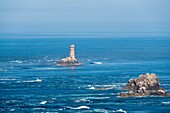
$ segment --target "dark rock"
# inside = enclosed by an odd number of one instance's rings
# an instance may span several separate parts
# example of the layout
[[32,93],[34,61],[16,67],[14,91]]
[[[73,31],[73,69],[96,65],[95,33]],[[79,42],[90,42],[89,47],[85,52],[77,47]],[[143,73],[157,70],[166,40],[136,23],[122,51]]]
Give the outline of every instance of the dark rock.
[[166,96],[170,95],[166,93],[164,89],[160,87],[158,79],[156,75],[154,74],[150,74],[148,73],[144,75],[142,74],[143,75],[138,75],[140,76],[136,79],[133,78],[129,80],[125,87],[124,86],[123,90],[130,90],[127,92],[123,92],[118,95],[120,97],[126,97],[141,96],[157,95],[160,96]]
[[56,62],[58,66],[72,66],[81,65],[81,63],[76,59],[72,59],[68,57],[68,58],[63,59]]

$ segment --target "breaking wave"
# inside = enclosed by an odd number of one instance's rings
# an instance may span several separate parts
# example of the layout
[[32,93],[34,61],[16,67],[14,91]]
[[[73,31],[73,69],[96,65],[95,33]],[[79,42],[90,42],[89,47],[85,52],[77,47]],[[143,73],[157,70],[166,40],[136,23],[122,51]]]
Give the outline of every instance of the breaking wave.
[[83,109],[90,109],[90,107],[86,106],[81,106],[77,107],[67,107],[67,108],[76,110]]
[[37,78],[38,79],[34,80],[22,81],[25,82],[31,83],[34,82],[42,82],[42,80]]
[[15,109],[11,109],[8,111],[12,111],[10,112],[15,111]]
[[85,98],[83,98],[75,101],[76,103],[83,102],[89,102],[91,101]]
[[88,88],[94,90],[95,90],[95,87],[91,86],[93,87]]
[[43,104],[43,105],[47,103],[47,101],[43,101],[38,104]]
[[16,63],[20,64],[24,62],[20,60],[13,60],[9,62],[12,63]]
[[169,105],[170,104],[169,100],[168,102],[160,102],[165,105]]
[[0,80],[5,81],[12,81],[17,79],[9,78],[0,78]]
[[93,90],[109,90],[117,87],[115,86],[117,85],[88,85],[88,89]]
[[108,113],[108,110],[104,109],[94,109],[94,112],[101,113]]
[[111,112],[118,113],[127,113],[127,112],[121,109],[114,111]]
[[98,65],[103,63],[101,62],[91,62],[91,64],[97,64]]

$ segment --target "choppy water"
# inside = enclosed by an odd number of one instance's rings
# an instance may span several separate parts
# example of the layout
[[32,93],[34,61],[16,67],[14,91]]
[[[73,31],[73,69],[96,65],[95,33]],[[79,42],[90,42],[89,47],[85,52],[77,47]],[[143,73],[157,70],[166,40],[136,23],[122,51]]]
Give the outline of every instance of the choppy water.
[[[103,38],[97,39],[98,38],[66,39],[59,39],[0,39],[0,111],[3,112],[67,112],[80,112],[84,113],[95,112],[101,112],[105,113],[110,112],[124,112],[122,113],[131,112],[145,112],[149,113],[162,112],[170,112],[170,98],[152,96],[152,97],[119,98],[116,97],[128,80],[133,77],[138,77],[139,74],[143,74],[148,72],[157,74],[160,81],[161,86],[170,92],[170,39],[166,38],[163,39],[159,38],[142,38],[138,39],[130,38],[123,39],[119,38],[115,38],[111,39],[107,38]],[[55,61],[63,57],[68,56],[69,46],[71,44],[76,44],[76,56],[84,65],[77,67],[58,67],[55,65]],[[102,64],[91,64],[91,62],[102,62]]]

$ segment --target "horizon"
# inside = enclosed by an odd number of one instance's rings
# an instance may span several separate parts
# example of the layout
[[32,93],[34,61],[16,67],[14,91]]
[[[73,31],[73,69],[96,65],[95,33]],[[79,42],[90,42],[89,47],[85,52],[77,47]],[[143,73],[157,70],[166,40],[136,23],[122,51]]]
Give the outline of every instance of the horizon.
[[37,39],[56,38],[116,38],[114,39],[119,38],[146,38],[150,39],[149,38],[153,39],[154,38],[170,38],[170,33],[146,33],[148,32],[144,33],[124,33],[126,32],[122,33],[121,32],[117,33],[111,33],[107,32],[103,33],[99,32],[88,32],[90,33],[86,32],[88,33],[21,33],[23,34],[17,33],[8,33],[0,34],[0,39],[35,39],[33,38]]

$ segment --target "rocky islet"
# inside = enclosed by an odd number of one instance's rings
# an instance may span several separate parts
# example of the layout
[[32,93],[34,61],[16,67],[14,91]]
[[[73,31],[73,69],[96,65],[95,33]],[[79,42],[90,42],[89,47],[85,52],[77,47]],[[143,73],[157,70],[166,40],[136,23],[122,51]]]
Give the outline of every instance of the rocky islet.
[[170,94],[167,93],[164,89],[160,87],[158,77],[157,78],[156,74],[151,73],[153,74],[145,73],[147,74],[142,75],[144,74],[139,75],[139,77],[135,79],[135,78],[130,79],[126,85],[123,89],[124,90],[128,90],[128,92],[122,92],[118,94],[118,97],[128,97],[143,96],[157,95],[158,96],[170,96]]

